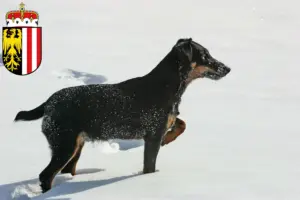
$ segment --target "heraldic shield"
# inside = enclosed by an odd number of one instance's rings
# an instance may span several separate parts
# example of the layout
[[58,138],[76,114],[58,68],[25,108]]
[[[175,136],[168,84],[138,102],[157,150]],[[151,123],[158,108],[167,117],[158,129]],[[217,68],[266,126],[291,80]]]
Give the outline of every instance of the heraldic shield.
[[2,55],[3,63],[7,70],[17,75],[27,75],[32,73],[37,70],[41,63],[42,57],[42,27],[3,27]]

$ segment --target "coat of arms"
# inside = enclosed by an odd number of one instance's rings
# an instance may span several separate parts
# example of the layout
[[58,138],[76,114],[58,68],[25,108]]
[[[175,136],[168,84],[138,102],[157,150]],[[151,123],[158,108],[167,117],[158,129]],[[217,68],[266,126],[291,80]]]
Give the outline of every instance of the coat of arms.
[[19,6],[19,10],[13,10],[6,13],[6,27],[3,27],[2,55],[3,63],[6,69],[14,74],[19,75],[27,75],[32,73],[38,69],[41,63],[42,57],[42,27],[39,27],[38,24],[39,16],[37,12],[25,9],[25,4],[22,2]]

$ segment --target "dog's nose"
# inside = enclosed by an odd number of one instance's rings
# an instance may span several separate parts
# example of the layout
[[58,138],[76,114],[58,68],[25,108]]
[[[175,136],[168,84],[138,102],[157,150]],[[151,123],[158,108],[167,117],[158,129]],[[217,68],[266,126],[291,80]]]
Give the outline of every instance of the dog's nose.
[[227,67],[225,67],[225,75],[227,75],[231,70],[231,68]]

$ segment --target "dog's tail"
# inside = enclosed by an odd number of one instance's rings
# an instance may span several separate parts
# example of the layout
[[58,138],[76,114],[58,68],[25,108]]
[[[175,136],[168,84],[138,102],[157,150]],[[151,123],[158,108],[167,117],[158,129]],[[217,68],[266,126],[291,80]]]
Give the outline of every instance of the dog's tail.
[[18,121],[26,121],[35,120],[41,118],[44,114],[44,109],[45,103],[42,104],[36,108],[32,110],[28,111],[22,111],[18,112],[14,120],[15,122]]

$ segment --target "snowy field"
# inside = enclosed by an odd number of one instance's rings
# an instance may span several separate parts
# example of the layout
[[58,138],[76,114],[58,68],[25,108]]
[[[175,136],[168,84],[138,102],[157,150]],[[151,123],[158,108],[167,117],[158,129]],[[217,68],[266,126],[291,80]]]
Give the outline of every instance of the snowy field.
[[[269,0],[193,0],[156,0],[148,1],[144,0],[58,1],[26,0],[27,9],[36,10],[40,15],[40,24],[43,28],[43,58],[41,67],[32,75],[21,77],[9,73],[4,67],[0,67],[0,200],[19,199],[51,200],[55,199],[66,200],[98,199],[107,200],[249,200],[300,200],[300,78],[300,62],[299,58],[300,46],[300,4],[298,0],[273,1]],[[180,107],[181,117],[187,124],[186,132],[174,142],[162,148],[158,156],[157,166],[158,172],[152,174],[142,175],[143,141],[114,141],[86,145],[78,164],[76,176],[58,174],[54,181],[54,188],[42,195],[38,186],[38,175],[50,161],[50,152],[45,138],[40,131],[41,120],[29,122],[12,123],[17,111],[33,109],[58,89],[74,85],[97,83],[114,83],[148,73],[169,51],[180,37],[190,37],[209,49],[212,55],[231,67],[232,71],[228,76],[218,82],[204,79],[194,82],[185,93]],[[5,24],[5,13],[9,10],[17,9],[20,1],[14,0],[1,0],[0,7],[1,25]]]

